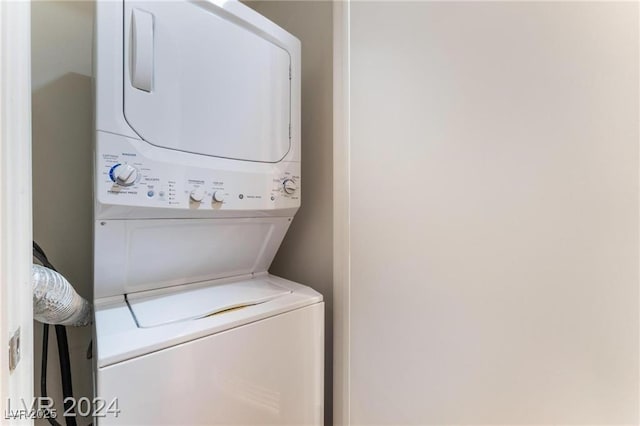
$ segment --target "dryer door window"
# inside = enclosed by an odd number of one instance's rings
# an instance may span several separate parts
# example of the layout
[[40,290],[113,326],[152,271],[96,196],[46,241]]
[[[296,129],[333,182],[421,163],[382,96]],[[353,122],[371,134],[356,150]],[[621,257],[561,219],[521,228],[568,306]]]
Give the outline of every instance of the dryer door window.
[[124,65],[124,114],[129,124],[142,139],[156,146],[193,153],[226,158],[264,162],[279,162],[290,150],[289,128],[290,122],[290,55],[285,49],[259,34],[248,24],[241,21],[228,19],[220,8],[209,3],[181,2],[126,2],[124,9],[125,52]]

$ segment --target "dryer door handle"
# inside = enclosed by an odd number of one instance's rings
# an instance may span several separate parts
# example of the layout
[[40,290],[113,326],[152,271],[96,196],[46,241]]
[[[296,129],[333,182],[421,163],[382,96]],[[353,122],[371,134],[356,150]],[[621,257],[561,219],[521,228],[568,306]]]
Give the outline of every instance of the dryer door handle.
[[133,9],[131,17],[130,36],[130,50],[131,54],[130,58],[131,81],[132,85],[138,89],[148,92],[152,92],[153,74],[153,49],[154,51],[153,16],[151,13],[138,9]]

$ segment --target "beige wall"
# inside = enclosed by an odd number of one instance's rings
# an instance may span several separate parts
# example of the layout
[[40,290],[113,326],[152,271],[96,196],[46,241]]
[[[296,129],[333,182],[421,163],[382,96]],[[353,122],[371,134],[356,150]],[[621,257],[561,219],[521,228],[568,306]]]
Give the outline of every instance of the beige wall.
[[351,144],[350,159],[351,327],[350,396],[352,424],[486,424],[591,425],[638,424],[638,253],[638,61],[638,3],[595,2],[353,2],[351,8]]
[[[91,206],[92,122],[91,61],[93,2],[32,2],[33,86],[34,238],[42,245],[54,264],[74,285],[82,296],[91,298]],[[303,46],[302,134],[303,144],[303,204],[270,271],[275,274],[307,284],[322,292],[327,303],[327,354],[331,354],[332,246],[332,168],[331,118],[332,114],[332,53],[331,2],[266,2],[249,4],[301,39]],[[74,381],[75,397],[91,396],[91,364],[84,358],[90,337],[90,329],[69,329]],[[52,332],[48,389],[51,395],[60,395],[59,371],[55,341]],[[327,403],[326,420],[330,422],[331,357],[327,356]],[[36,322],[36,383],[39,379],[41,325]]]
[[[33,201],[33,237],[44,249],[54,266],[65,275],[83,297],[91,300],[92,274],[91,268],[92,248],[91,226],[92,206],[92,110],[91,63],[92,27],[94,4],[90,2],[32,2],[32,51]],[[92,396],[91,381],[91,362],[85,358],[91,335],[91,328],[69,328],[68,331],[75,397]],[[56,407],[61,408],[61,390],[55,333],[51,328],[48,370],[48,394],[57,398]],[[35,371],[36,395],[40,395],[40,376],[42,324],[35,322]],[[89,423],[88,418],[79,423]]]
[[245,3],[298,38],[302,44],[302,206],[295,218],[270,270],[274,274],[311,286],[323,294],[326,306],[325,317],[325,424],[331,424],[332,406],[332,319],[333,315],[332,268],[332,217],[333,213],[332,192],[332,154],[332,95],[332,45],[332,3],[325,1],[256,1]]

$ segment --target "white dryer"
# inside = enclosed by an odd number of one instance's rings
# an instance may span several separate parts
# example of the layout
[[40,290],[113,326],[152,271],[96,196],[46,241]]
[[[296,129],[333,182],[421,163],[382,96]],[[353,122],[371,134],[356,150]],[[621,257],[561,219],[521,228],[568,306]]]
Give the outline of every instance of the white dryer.
[[96,397],[109,405],[95,411],[97,424],[148,425],[257,425],[261,424],[320,425],[323,419],[323,296],[309,288],[268,274],[268,269],[300,203],[300,44],[297,39],[247,7],[234,0],[152,2],[126,1],[96,3],[94,64],[96,113],[95,118],[94,294],[95,310],[94,352]]

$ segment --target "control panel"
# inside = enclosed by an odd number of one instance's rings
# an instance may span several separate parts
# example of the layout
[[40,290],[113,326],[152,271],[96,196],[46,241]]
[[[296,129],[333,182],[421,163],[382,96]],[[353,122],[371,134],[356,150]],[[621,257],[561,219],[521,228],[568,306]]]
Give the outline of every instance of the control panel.
[[[173,151],[153,149],[143,154],[146,142],[133,140],[99,132],[97,144],[96,161],[97,196],[99,203],[110,205],[180,209],[217,210],[263,210],[295,208],[300,206],[300,164],[296,162],[270,163],[253,163],[244,161],[221,159]],[[220,163],[225,167],[215,167],[214,163]],[[156,158],[150,158],[149,153],[155,153]],[[114,138],[107,142],[103,140]]]

